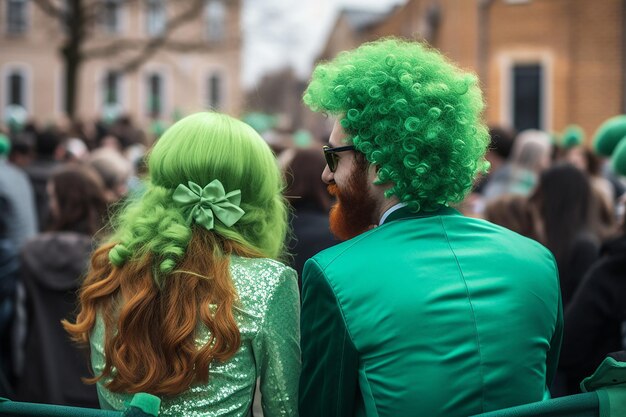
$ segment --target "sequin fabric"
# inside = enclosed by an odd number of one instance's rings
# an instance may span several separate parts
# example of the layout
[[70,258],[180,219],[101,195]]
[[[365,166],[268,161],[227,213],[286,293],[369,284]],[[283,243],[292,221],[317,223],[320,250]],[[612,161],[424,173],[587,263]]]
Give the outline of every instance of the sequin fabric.
[[[297,395],[300,366],[299,296],[296,271],[278,262],[267,259],[252,259],[233,257],[231,261],[231,275],[239,296],[239,303],[234,313],[241,335],[241,348],[231,359],[223,363],[215,362],[210,365],[208,384],[195,384],[188,390],[175,397],[163,397],[159,416],[189,416],[193,417],[236,416],[249,416],[257,377],[259,377],[264,417],[282,416],[297,416]],[[105,364],[104,351],[104,322],[99,316],[90,338],[92,366],[96,374],[102,373]],[[99,382],[97,387],[102,408],[120,410],[125,408],[132,396],[110,392]],[[202,345],[208,342],[209,332],[203,324],[198,326],[196,344]]]

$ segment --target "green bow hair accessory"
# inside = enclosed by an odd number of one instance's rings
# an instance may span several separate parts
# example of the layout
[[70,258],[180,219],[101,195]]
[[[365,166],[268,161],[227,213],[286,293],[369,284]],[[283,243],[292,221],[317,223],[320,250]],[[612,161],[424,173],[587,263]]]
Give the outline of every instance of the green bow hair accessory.
[[188,181],[188,187],[183,184],[179,184],[174,193],[172,198],[179,205],[185,208],[192,207],[191,211],[187,219],[190,224],[193,221],[209,230],[214,229],[214,216],[228,227],[233,225],[246,213],[239,206],[241,202],[241,191],[237,189],[226,194],[223,185],[219,180],[215,179],[203,188],[192,181]]

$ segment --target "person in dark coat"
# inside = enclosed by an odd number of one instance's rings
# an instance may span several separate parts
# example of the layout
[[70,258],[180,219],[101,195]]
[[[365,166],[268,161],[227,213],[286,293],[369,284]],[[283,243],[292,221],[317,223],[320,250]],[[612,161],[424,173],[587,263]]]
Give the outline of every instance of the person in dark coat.
[[17,398],[22,401],[98,408],[98,401],[95,386],[84,384],[80,378],[91,376],[86,352],[79,349],[70,339],[61,324],[61,320],[72,317],[76,309],[76,293],[81,284],[93,246],[93,236],[100,229],[106,206],[102,182],[97,173],[86,167],[71,164],[54,173],[47,187],[49,196],[52,225],[51,231],[38,235],[24,246],[21,257],[22,281],[26,291],[27,331],[24,356],[24,369],[17,388]]
[[[15,300],[16,284],[19,271],[19,253],[15,244],[9,237],[8,230],[8,222],[5,216],[0,216],[0,334],[2,337],[0,340],[0,396],[7,397],[12,394],[12,384],[13,370],[11,365],[13,361],[11,354],[11,345],[12,339],[10,336],[12,323],[15,315]],[[7,213],[10,205],[5,197],[0,194],[0,213]]]
[[37,213],[37,222],[40,231],[48,230],[50,219],[48,196],[46,191],[46,187],[51,176],[54,171],[59,165],[56,156],[57,149],[61,142],[61,136],[54,128],[50,128],[37,134],[35,143],[36,157],[30,164],[24,168],[31,182],[34,193]]
[[11,154],[12,144],[8,137],[0,133],[0,212],[1,216],[0,223],[0,336],[0,396],[9,396],[14,379],[19,369],[15,365],[20,359],[14,354],[17,350],[12,346],[18,338],[12,332],[14,323],[20,316],[21,311],[16,308],[16,299],[20,293],[17,284],[17,279],[19,272],[19,251],[26,241],[34,236],[37,232],[37,221],[33,191],[27,175],[7,158]]
[[571,394],[580,392],[579,385],[582,379],[590,375],[610,352],[626,349],[626,288],[626,223],[622,236],[605,244],[602,248],[602,256],[590,269],[565,312],[564,337],[559,366],[565,375],[567,392]]

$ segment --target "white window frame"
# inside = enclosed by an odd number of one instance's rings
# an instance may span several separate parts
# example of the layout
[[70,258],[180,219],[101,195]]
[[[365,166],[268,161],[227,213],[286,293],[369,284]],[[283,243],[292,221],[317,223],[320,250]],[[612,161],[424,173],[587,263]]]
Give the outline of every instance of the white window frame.
[[[207,41],[216,43],[224,41],[226,38],[227,32],[228,8],[223,0],[206,0],[204,11],[204,33]],[[212,22],[217,19],[221,19],[219,22],[219,33],[216,37]],[[212,7],[218,7],[218,13],[223,14],[220,16],[212,16],[213,12]]]
[[[164,34],[165,30],[167,26],[167,2],[164,0],[145,0],[143,5],[145,13],[145,17],[144,21],[145,25],[145,33],[149,36],[153,37],[157,37]],[[158,31],[151,29],[150,8],[150,4],[154,2],[162,5],[162,12],[163,19],[162,28]]]
[[[225,111],[227,107],[227,94],[228,90],[227,85],[227,71],[221,68],[212,68],[206,72],[202,85],[204,86],[201,101],[204,108],[217,111]],[[211,98],[213,91],[211,80],[216,75],[220,81],[219,84],[219,90],[220,106],[216,108],[211,104]]]
[[513,73],[514,68],[518,65],[533,64],[541,66],[541,108],[539,128],[544,131],[552,131],[554,108],[553,110],[554,96],[554,56],[552,52],[547,50],[521,50],[517,51],[509,51],[500,53],[498,57],[500,70],[500,118],[502,125],[512,129],[514,120]]
[[[29,32],[30,26],[30,9],[31,9],[29,0],[4,0],[5,2],[4,16],[5,34],[12,36],[21,36]],[[9,19],[9,11],[11,3],[18,1],[23,3],[24,9],[24,30],[20,32],[12,32],[9,30],[10,26]]]
[[4,65],[1,72],[1,83],[0,90],[1,94],[0,101],[0,120],[4,121],[6,107],[9,105],[9,99],[8,95],[10,94],[9,81],[9,76],[15,72],[18,72],[23,78],[25,86],[24,87],[24,107],[29,117],[33,112],[33,82],[32,69],[28,64],[19,62],[12,62]]
[[96,84],[98,87],[96,90],[95,98],[96,100],[95,107],[100,114],[102,115],[105,109],[106,104],[106,78],[110,72],[118,72],[117,99],[117,104],[121,113],[125,112],[127,100],[126,78],[125,74],[114,68],[108,68],[101,71],[97,76],[97,80]]
[[138,96],[140,101],[138,108],[141,109],[139,113],[144,120],[148,120],[152,117],[148,107],[147,101],[149,96],[148,77],[154,74],[160,75],[162,80],[162,91],[163,99],[161,105],[161,119],[165,119],[169,118],[172,99],[173,95],[170,73],[169,69],[163,65],[147,65],[141,73],[141,76],[139,84],[140,88],[140,92]]
[[126,33],[126,12],[125,1],[121,0],[102,0],[108,2],[116,3],[117,5],[116,16],[117,14],[117,27],[113,30],[109,27],[104,19],[104,7],[105,3],[103,2],[103,7],[102,11],[103,15],[100,25],[104,33],[108,35],[120,35]]

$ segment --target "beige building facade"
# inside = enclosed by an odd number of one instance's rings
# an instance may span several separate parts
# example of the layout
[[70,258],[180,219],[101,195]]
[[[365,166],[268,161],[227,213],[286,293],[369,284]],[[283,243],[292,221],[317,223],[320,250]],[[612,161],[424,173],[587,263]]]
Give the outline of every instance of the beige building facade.
[[[75,116],[86,121],[126,114],[143,127],[155,119],[168,121],[176,117],[209,108],[236,115],[240,112],[242,103],[240,80],[241,57],[240,0],[204,0],[198,12],[171,31],[167,29],[168,23],[182,15],[194,1],[164,0],[84,0],[83,4],[100,7],[97,19],[87,29],[88,39],[84,45],[85,60],[78,77]],[[0,5],[0,124],[21,107],[28,117],[42,123],[60,120],[65,114],[65,68],[60,51],[65,38],[60,22],[30,0],[1,0]],[[142,54],[146,52],[146,59],[132,71],[125,72],[120,69]],[[147,53],[145,47],[150,41],[155,50]],[[51,2],[60,8],[61,1]],[[103,48],[115,49],[104,53]],[[165,39],[161,46],[159,38]]]

